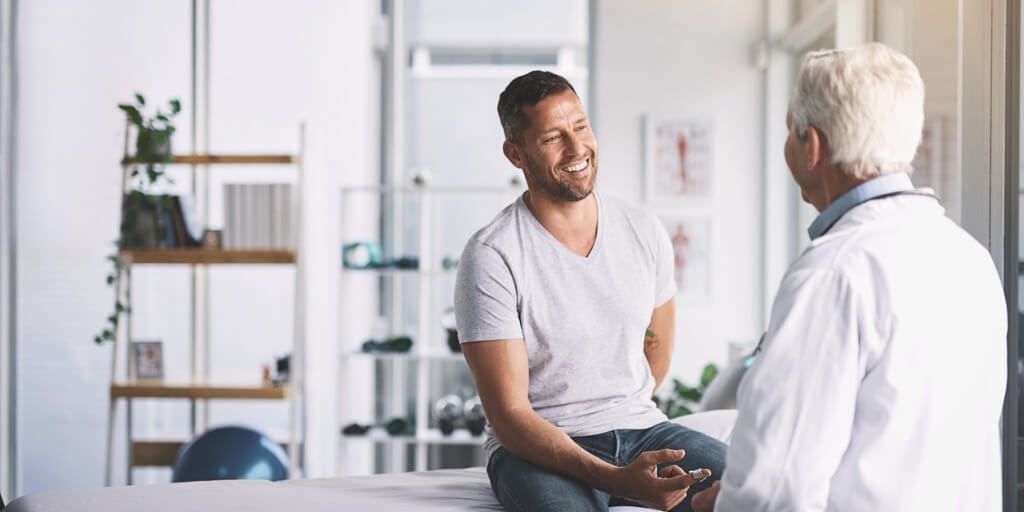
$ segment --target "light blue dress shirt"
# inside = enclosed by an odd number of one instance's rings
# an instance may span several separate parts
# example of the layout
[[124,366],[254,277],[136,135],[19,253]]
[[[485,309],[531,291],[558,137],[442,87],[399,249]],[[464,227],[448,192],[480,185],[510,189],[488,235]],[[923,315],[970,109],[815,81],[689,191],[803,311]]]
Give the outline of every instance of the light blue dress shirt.
[[881,197],[915,190],[909,175],[902,172],[896,172],[877,177],[860,184],[843,194],[818,215],[809,227],[808,231],[811,241],[825,234],[845,213],[864,202]]

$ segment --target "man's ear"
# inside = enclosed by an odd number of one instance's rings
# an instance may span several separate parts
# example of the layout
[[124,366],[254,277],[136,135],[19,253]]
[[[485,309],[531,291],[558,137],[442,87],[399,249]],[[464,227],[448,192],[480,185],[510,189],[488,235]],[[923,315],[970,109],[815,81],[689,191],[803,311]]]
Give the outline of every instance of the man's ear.
[[811,171],[815,170],[824,161],[830,158],[830,150],[826,139],[822,133],[813,125],[808,125],[806,132],[806,141],[804,158],[806,159],[807,169]]
[[503,152],[506,157],[513,166],[519,169],[524,169],[524,159],[520,148],[510,141],[506,139],[502,145]]

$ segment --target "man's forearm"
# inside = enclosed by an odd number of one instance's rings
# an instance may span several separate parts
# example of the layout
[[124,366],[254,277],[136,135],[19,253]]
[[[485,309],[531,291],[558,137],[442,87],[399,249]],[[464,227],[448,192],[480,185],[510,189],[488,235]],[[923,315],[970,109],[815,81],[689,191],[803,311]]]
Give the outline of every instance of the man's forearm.
[[666,347],[662,346],[662,342],[658,334],[649,327],[646,331],[644,339],[644,351],[653,375],[655,382],[654,392],[660,387],[660,386],[668,372],[670,364],[671,352],[666,352]]
[[586,451],[572,440],[569,436],[544,419],[531,409],[514,410],[495,418],[491,418],[491,425],[498,440],[506,450],[544,469],[567,476],[590,487],[613,493],[611,488],[615,481],[615,473],[619,468],[602,460]]
[[674,348],[675,332],[675,298],[671,298],[653,310],[650,322],[644,337],[644,352],[652,372],[655,382],[654,391],[656,391],[668,373]]

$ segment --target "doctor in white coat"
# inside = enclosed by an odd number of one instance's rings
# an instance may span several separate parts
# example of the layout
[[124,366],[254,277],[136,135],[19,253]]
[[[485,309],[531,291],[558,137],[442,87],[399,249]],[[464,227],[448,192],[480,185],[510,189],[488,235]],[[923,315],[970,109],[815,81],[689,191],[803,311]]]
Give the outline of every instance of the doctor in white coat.
[[725,512],[786,511],[993,511],[1001,509],[1000,418],[1006,380],[1007,313],[1000,279],[986,250],[946,216],[937,198],[926,190],[914,190],[908,173],[922,133],[924,88],[918,70],[907,57],[878,43],[855,48],[811,53],[805,58],[790,104],[785,158],[803,197],[821,213],[809,228],[811,244],[786,272],[773,305],[770,323],[760,354],[740,386],[737,419],[721,484],[693,497],[693,509]]

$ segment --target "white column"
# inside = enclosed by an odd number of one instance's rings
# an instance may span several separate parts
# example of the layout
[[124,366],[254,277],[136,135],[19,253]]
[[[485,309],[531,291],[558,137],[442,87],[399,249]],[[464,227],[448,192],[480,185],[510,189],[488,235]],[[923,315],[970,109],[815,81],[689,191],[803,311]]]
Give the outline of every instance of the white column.
[[14,35],[14,0],[0,0],[0,296],[0,388],[0,493],[10,500],[15,496],[14,453],[14,397],[14,357],[15,285],[14,281],[15,227],[13,153],[14,101]]
[[375,181],[379,174],[374,165],[377,133],[369,128],[375,124],[376,107],[369,99],[377,96],[371,88],[375,80],[373,56],[373,27],[377,14],[374,2],[346,2],[342,8],[333,2],[324,2],[338,26],[331,33],[334,47],[324,50],[332,52],[331,62],[344,69],[344,88],[332,93],[337,102],[328,120],[316,105],[309,105],[304,166],[307,192],[302,203],[304,210],[303,252],[305,281],[305,434],[304,455],[307,478],[334,476],[339,468],[337,459],[340,434],[338,415],[339,393],[349,393],[339,388],[340,352],[339,325],[347,315],[339,309],[339,285],[341,262],[341,182],[350,179],[365,183]]
[[[209,152],[210,32],[210,9],[209,0],[192,0],[192,61],[191,102],[192,126],[191,151],[195,153]],[[191,266],[191,357],[190,371],[192,380],[206,380],[210,375],[209,360],[209,269],[204,266]],[[209,168],[205,166],[191,166],[192,193],[198,210],[197,214],[205,227],[208,221]],[[209,414],[209,401],[192,402],[190,422],[193,436],[206,430]]]

